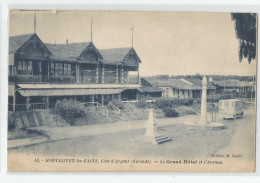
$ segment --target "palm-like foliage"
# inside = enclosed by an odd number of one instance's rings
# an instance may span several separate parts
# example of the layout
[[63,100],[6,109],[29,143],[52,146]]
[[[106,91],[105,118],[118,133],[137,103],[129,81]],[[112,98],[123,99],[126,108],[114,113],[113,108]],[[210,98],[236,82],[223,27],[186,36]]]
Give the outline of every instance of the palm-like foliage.
[[254,13],[231,13],[232,20],[236,21],[235,22],[235,28],[237,36],[237,37],[240,41],[239,56],[239,60],[241,63],[243,58],[247,58],[248,62],[251,63],[251,60],[256,58],[256,16],[258,16]]

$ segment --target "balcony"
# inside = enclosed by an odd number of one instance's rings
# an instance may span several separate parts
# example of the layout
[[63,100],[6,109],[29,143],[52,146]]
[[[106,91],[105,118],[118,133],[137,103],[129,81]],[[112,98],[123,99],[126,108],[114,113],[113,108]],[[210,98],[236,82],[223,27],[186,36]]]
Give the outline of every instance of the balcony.
[[9,75],[9,82],[25,83],[36,83],[47,82],[48,80],[48,76],[46,75]]
[[52,83],[75,83],[76,81],[76,77],[74,76],[49,76],[49,82]]
[[75,83],[76,81],[76,80],[75,76],[49,76],[49,77],[46,75],[9,75],[9,82],[24,83],[47,83],[45,82],[54,83]]

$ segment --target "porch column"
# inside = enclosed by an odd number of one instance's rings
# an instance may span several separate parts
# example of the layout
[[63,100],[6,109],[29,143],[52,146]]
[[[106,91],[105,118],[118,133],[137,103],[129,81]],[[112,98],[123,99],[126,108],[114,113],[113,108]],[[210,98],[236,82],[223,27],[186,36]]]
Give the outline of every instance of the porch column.
[[30,101],[29,103],[30,100],[30,97],[28,95],[26,98],[26,110],[29,111],[30,103],[29,105]]
[[49,96],[47,96],[46,99],[46,108],[49,109]]
[[99,76],[98,69],[98,65],[97,63],[96,74],[96,83],[99,83]]
[[102,83],[104,83],[104,65],[102,65]]
[[141,82],[139,76],[139,64],[138,67],[138,79],[137,84],[141,84]]
[[49,78],[50,70],[50,63],[48,61],[47,66],[47,82],[49,82]]
[[116,83],[119,83],[118,72],[118,65],[116,65]]
[[122,71],[121,78],[121,83],[124,83],[124,73],[123,64],[121,70]]
[[128,74],[129,71],[127,71],[127,83],[129,83],[129,74],[128,76],[129,72]]
[[13,93],[13,112],[15,112],[16,104],[16,86],[14,82]]
[[104,105],[104,95],[101,95],[101,104]]
[[76,64],[76,83],[80,83],[80,73],[79,64]]

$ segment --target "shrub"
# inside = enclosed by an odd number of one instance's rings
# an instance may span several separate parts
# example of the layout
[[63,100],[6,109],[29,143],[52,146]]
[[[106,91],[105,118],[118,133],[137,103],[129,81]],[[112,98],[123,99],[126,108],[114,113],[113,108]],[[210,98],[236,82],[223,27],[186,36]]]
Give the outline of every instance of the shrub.
[[156,107],[160,109],[162,109],[166,107],[178,106],[183,105],[188,106],[193,104],[193,99],[187,99],[171,98],[158,98],[160,99],[156,99],[155,104]]
[[61,101],[57,101],[54,107],[54,109],[53,111],[57,114],[58,114],[64,119],[71,125],[75,125],[75,121],[77,118],[81,118],[85,116],[86,115],[84,110],[82,106],[81,106],[79,102],[71,99],[67,100],[68,99],[64,99]]
[[181,104],[185,106],[189,106],[193,104],[193,99],[182,99],[181,102]]
[[156,107],[160,109],[163,109],[165,107],[171,107],[171,104],[169,99],[167,98],[158,98],[157,100],[156,98],[155,105]]
[[124,103],[118,100],[114,100],[110,102],[121,110],[124,109]]
[[170,107],[165,107],[164,109],[163,107],[163,112],[166,117],[178,117],[179,115],[179,114],[174,108]]
[[140,100],[136,103],[136,107],[139,108],[147,108],[148,106],[148,104],[146,100]]

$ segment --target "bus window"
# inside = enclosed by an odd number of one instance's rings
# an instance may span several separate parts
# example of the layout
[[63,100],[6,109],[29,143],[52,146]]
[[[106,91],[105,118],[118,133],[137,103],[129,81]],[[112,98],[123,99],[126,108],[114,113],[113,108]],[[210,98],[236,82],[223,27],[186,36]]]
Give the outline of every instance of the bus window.
[[229,106],[229,102],[227,101],[225,101],[224,104],[225,107],[228,107]]

